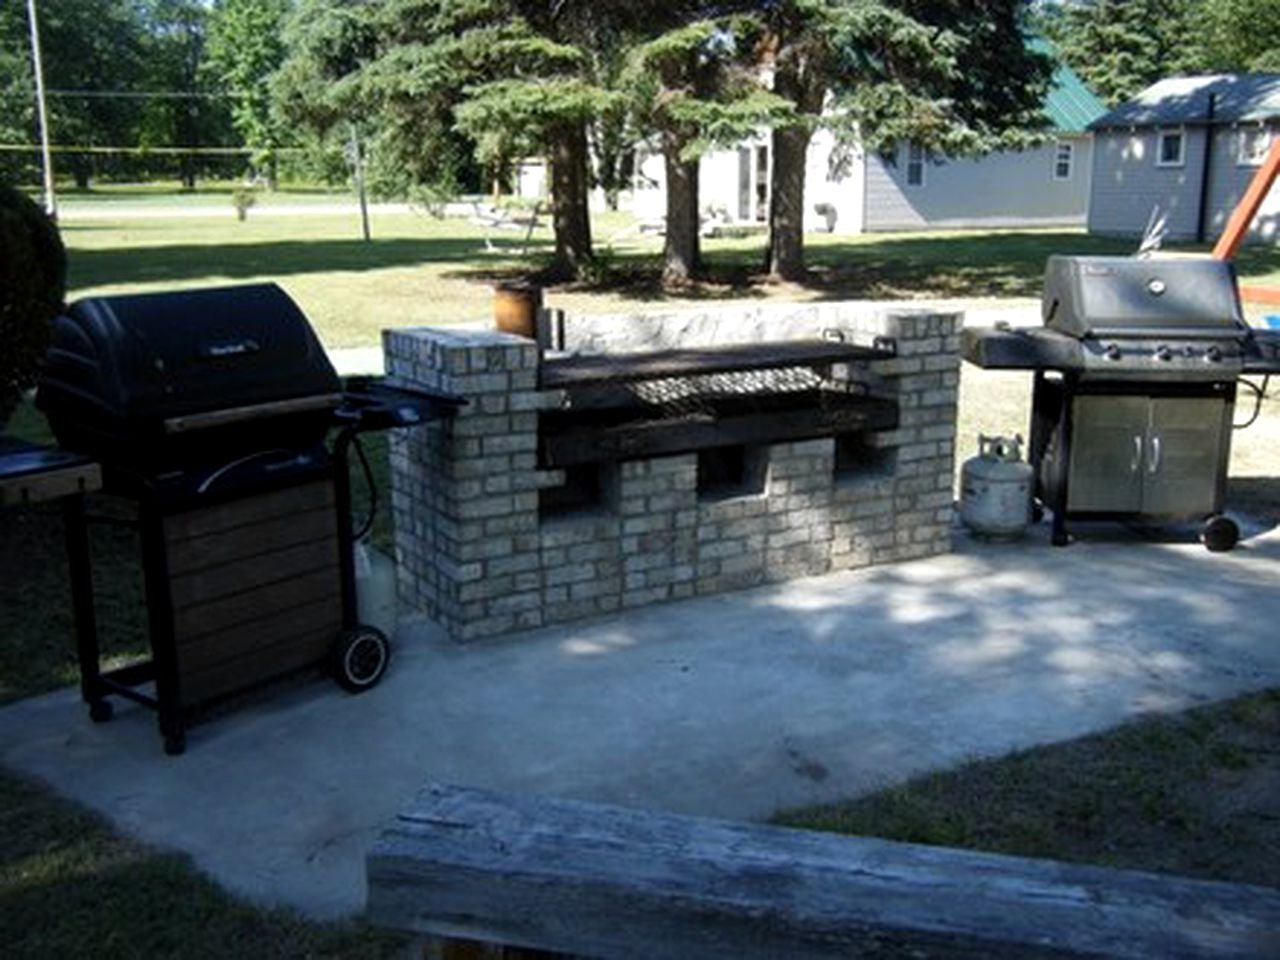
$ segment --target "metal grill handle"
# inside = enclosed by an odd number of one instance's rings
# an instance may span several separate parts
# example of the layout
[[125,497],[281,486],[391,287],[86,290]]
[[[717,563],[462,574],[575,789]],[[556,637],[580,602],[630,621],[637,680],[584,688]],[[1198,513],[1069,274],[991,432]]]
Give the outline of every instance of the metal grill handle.
[[1152,439],[1152,455],[1151,462],[1149,466],[1149,473],[1153,474],[1157,473],[1160,467],[1162,449],[1160,436],[1154,436]]
[[1130,468],[1131,473],[1138,472],[1142,457],[1142,435],[1133,435],[1133,442],[1134,450]]

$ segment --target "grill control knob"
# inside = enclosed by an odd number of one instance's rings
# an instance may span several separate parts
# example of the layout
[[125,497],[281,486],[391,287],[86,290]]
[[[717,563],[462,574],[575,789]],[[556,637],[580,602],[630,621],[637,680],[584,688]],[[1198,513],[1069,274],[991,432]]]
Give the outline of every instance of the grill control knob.
[[1173,352],[1169,347],[1162,345],[1156,348],[1154,355],[1156,359],[1163,362],[1167,362],[1173,360]]
[[1209,346],[1206,350],[1204,356],[1206,361],[1214,363],[1220,362],[1222,359],[1222,350],[1217,346]]
[[1113,361],[1119,361],[1122,357],[1122,352],[1119,346],[1113,343],[1106,346],[1104,353],[1107,359]]

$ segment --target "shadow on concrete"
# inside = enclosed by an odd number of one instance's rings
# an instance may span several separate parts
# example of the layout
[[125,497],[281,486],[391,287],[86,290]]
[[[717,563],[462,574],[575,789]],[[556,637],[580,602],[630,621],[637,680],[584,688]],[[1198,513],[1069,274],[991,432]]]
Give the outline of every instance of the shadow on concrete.
[[285,902],[320,917],[359,911],[363,902],[363,854],[379,829],[427,779],[729,818],[764,818],[779,809],[854,797],[929,770],[1105,729],[1144,712],[1176,709],[1280,683],[1278,532],[1251,535],[1233,554],[1211,555],[1195,544],[1141,543],[1122,530],[1086,537],[1067,549],[1050,548],[1043,524],[1021,543],[980,543],[960,536],[954,555],[677,602],[494,641],[454,645],[426,621],[402,626],[391,671],[377,690],[352,698],[321,682],[299,686],[192,728],[184,757],[164,757],[152,714],[125,705],[111,724],[91,725],[71,689],[0,709],[0,760],[97,809],[125,831],[161,846],[184,850],[225,886],[262,902]]

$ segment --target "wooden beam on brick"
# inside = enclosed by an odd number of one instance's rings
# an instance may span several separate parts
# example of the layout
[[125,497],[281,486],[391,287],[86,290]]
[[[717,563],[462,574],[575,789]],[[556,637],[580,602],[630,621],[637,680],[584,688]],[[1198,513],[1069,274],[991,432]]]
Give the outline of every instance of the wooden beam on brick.
[[899,956],[996,957],[1101,956],[1122,958],[1275,957],[1280,947],[1280,890],[1256,887],[688,817],[565,800],[431,784],[382,836],[367,858],[368,916],[374,924],[403,930],[605,958],[702,958]]

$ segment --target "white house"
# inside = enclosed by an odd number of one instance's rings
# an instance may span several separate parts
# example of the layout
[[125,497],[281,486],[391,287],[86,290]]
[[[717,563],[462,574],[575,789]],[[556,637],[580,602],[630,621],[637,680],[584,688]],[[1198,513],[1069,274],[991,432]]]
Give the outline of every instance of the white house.
[[[902,143],[889,155],[855,150],[841,169],[832,169],[834,140],[829,132],[818,132],[811,142],[807,156],[805,213],[807,230],[847,233],[963,227],[1085,225],[1093,147],[1086,127],[1106,109],[1069,68],[1058,66],[1044,104],[1052,138],[1043,146],[1021,151],[996,152],[974,159],[951,159],[932,156],[915,144]],[[705,155],[700,162],[700,204],[707,214],[738,224],[767,221],[771,153],[767,133],[756,140]],[[665,215],[664,170],[661,155],[642,151],[637,157],[632,210],[642,220],[659,220]]]
[[[1266,154],[1280,121],[1280,74],[1235,74],[1171,78],[1156,83],[1091,123],[1094,139],[1094,161],[1088,226],[1091,233],[1125,235],[1141,233],[1157,210],[1165,219],[1168,238],[1207,241],[1219,235]],[[1280,235],[1280,191],[1271,190],[1251,228],[1250,239],[1274,242]]]

